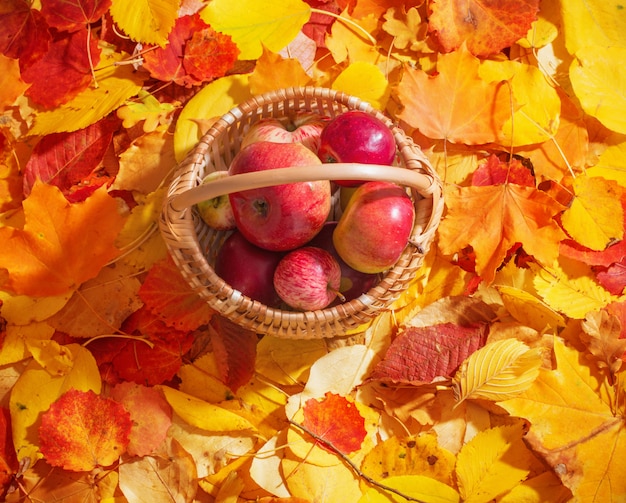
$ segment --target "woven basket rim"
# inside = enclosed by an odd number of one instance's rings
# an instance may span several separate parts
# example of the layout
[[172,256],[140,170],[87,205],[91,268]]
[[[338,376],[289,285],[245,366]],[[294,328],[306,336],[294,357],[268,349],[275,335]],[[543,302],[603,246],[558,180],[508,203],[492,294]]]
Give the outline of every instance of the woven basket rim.
[[[429,247],[441,218],[443,203],[441,183],[426,157],[400,127],[384,114],[359,98],[332,89],[316,87],[296,87],[281,89],[255,96],[233,108],[216,121],[181,163],[164,201],[160,224],[168,249],[190,285],[222,314],[245,327],[293,338],[314,338],[340,335],[365,322],[358,319],[361,312],[370,309],[380,311],[381,307],[374,307],[385,289],[398,288],[398,294],[407,287],[406,280],[400,285],[395,284],[410,267],[416,270]],[[200,250],[198,235],[180,238],[178,225],[185,220],[187,229],[192,224],[193,208],[187,204],[173,204],[180,195],[198,187],[197,180],[187,181],[185,188],[181,188],[181,177],[193,178],[194,170],[199,166],[204,169],[216,150],[214,146],[222,147],[227,134],[235,130],[236,126],[252,114],[265,113],[280,113],[273,109],[298,100],[310,103],[319,102],[337,104],[344,109],[359,109],[378,117],[392,130],[404,167],[413,170],[428,181],[421,190],[411,189],[415,207],[422,200],[431,205],[428,222],[415,222],[410,243],[398,263],[384,273],[382,280],[369,291],[353,300],[316,311],[291,311],[265,306],[243,295],[217,276],[208,260]],[[207,286],[196,277],[198,267],[215,290],[220,292],[224,299],[218,299],[207,293]],[[342,323],[356,316],[358,322],[349,321],[347,329]],[[248,315],[257,321],[248,321]],[[318,329],[321,323],[325,329]],[[365,319],[373,319],[370,314]]]

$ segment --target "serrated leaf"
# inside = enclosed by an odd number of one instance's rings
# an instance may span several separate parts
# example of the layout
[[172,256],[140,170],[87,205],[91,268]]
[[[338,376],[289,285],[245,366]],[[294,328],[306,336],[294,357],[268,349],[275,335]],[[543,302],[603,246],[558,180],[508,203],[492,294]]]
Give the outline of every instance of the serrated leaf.
[[180,0],[113,0],[110,10],[111,16],[116,23],[133,41],[142,43],[155,44],[163,47],[167,42],[167,37],[177,18]]
[[489,343],[471,355],[463,364],[454,377],[453,382],[456,400],[462,401],[468,398],[481,398],[496,401],[505,400],[516,396],[529,388],[538,375],[539,368],[542,362],[540,350],[536,349],[531,349],[525,344],[517,339],[512,338]]
[[107,115],[125,102],[129,98],[138,94],[143,83],[142,74],[135,71],[132,65],[119,64],[126,55],[103,50],[99,64],[95,71],[97,87],[93,85],[68,102],[52,110],[39,113],[35,116],[35,122],[28,134],[35,135],[45,135],[57,132],[70,132],[85,128]]
[[473,439],[463,446],[457,457],[457,466],[456,471],[460,495],[464,503],[486,503],[492,501],[499,495],[506,493],[527,477],[532,461],[532,456],[522,440],[523,430],[519,424],[512,425],[500,426],[479,432]]
[[309,6],[301,0],[278,0],[271,2],[258,2],[254,0],[239,0],[235,3],[230,0],[212,0],[201,12],[201,17],[217,31],[230,35],[240,50],[240,59],[244,60],[255,59],[261,55],[263,45],[274,52],[278,52],[292,41],[304,25],[309,19],[311,11]]
[[577,176],[573,183],[574,197],[570,205],[564,212],[561,219],[564,228],[572,238],[582,245],[592,250],[601,251],[614,242],[622,239],[624,232],[624,214],[621,199],[623,190],[616,182],[599,177]]
[[617,299],[595,282],[590,276],[584,275],[574,276],[568,275],[555,265],[552,269],[541,268],[533,280],[537,292],[550,307],[572,318],[582,319],[591,311],[599,310]]

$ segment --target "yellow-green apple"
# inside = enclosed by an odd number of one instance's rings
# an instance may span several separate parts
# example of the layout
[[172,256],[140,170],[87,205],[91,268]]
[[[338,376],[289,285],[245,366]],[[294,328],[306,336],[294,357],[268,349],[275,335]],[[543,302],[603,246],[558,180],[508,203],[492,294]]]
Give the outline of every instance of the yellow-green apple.
[[235,230],[224,242],[217,254],[214,266],[215,272],[233,288],[252,299],[271,307],[278,307],[281,302],[273,285],[274,272],[284,254],[263,249],[256,246],[243,237],[241,233]]
[[[224,194],[198,203],[196,205],[198,213],[204,222],[211,227],[217,230],[233,230],[236,226],[228,194]],[[210,182],[228,176],[228,171],[214,171],[203,178],[202,185]]]
[[[368,113],[358,110],[350,110],[337,116],[330,121],[323,130],[320,136],[320,146],[318,150],[318,155],[324,164],[333,162],[392,165],[396,156],[396,145],[394,137],[388,126],[376,117]],[[359,186],[363,181],[355,180],[336,180],[337,185],[348,186]]]
[[350,267],[364,273],[378,273],[384,271],[394,265],[400,257],[408,242],[414,224],[415,210],[411,199],[404,188],[394,183],[385,181],[370,181],[362,184],[354,192],[333,233],[333,243],[338,254]]
[[309,246],[305,246],[288,252],[277,265],[274,275],[274,286],[280,298],[287,304],[293,308],[305,311],[311,311],[325,308],[336,298],[340,284],[341,276],[341,271],[338,263],[329,252],[320,248]]
[[[274,185],[231,193],[229,197],[237,227],[248,240],[260,247],[276,251],[291,250],[303,245],[319,232],[328,217],[331,207],[331,183],[326,179],[309,182],[302,182]],[[240,150],[233,159],[229,168],[230,175],[298,166],[309,166],[313,169],[321,163],[317,155],[300,143],[255,142]]]
[[314,152],[317,152],[320,144],[320,136],[322,131],[327,123],[327,119],[316,113],[312,112],[300,112],[290,117],[269,117],[261,119],[250,126],[242,141],[241,148],[253,143],[260,141],[267,141],[281,143],[301,143]]
[[349,301],[357,297],[366,292],[378,282],[379,274],[370,274],[357,271],[346,264],[336,251],[333,242],[333,233],[337,225],[337,221],[330,221],[325,223],[323,228],[307,245],[321,248],[329,252],[336,259],[340,266],[341,272],[341,278],[339,291],[343,296],[342,302]]

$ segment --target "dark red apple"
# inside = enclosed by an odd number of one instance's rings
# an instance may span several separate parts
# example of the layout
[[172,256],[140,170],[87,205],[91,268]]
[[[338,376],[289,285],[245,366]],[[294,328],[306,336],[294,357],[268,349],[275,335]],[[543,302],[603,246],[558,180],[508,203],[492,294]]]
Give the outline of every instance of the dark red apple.
[[354,192],[333,233],[333,243],[338,254],[350,267],[365,273],[378,273],[386,270],[396,263],[407,245],[413,228],[415,213],[413,202],[403,187],[392,182],[380,181],[370,181],[359,186]]
[[234,231],[225,241],[217,254],[214,269],[217,274],[232,287],[243,294],[268,306],[273,307],[279,306],[281,301],[273,285],[273,278],[276,267],[283,257],[283,253],[266,250],[258,247],[249,242],[240,232]]
[[288,252],[279,263],[274,274],[274,286],[279,296],[287,304],[293,308],[304,311],[311,311],[325,308],[336,298],[341,278],[341,271],[338,263],[329,252],[320,248],[308,246],[304,246],[295,250]]
[[[283,184],[231,193],[229,197],[237,227],[242,234],[255,245],[269,250],[282,251],[294,249],[305,244],[321,229],[329,214],[331,207],[331,190],[330,181],[324,180]],[[322,165],[316,154],[300,143],[277,143],[261,141],[252,143],[238,152],[228,169],[231,175],[280,168]]]
[[[396,144],[393,134],[386,124],[371,114],[358,110],[350,110],[337,116],[329,122],[320,135],[320,147],[317,154],[324,163],[331,163],[335,162],[392,165],[396,155]],[[357,180],[337,180],[336,183],[343,186],[357,186],[364,182]]]
[[333,232],[337,225],[336,221],[326,223],[322,229],[307,245],[321,248],[331,253],[340,265],[341,273],[341,279],[339,291],[346,299],[341,301],[349,301],[357,297],[366,292],[377,283],[379,278],[378,274],[370,274],[357,271],[346,264],[336,251],[333,242]]

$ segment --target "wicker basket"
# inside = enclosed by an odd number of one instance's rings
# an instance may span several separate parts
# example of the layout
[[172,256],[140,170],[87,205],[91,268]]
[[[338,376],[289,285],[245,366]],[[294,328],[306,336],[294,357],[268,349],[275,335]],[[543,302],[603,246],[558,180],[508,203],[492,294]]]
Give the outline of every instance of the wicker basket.
[[[204,136],[181,164],[170,185],[161,216],[160,230],[172,257],[191,287],[218,313],[246,329],[283,338],[304,339],[342,336],[361,327],[390,306],[409,285],[429,248],[443,211],[441,183],[421,151],[402,130],[380,112],[358,98],[326,88],[302,87],[282,89],[252,98],[221,117]],[[217,276],[212,267],[217,253],[229,232],[211,230],[197,215],[194,204],[218,195],[251,188],[320,178],[369,180],[384,179],[406,186],[414,202],[416,217],[410,242],[395,266],[382,274],[380,282],[360,297],[322,310],[306,312],[282,310],[268,307],[243,295]],[[356,164],[333,164],[310,167],[291,167],[227,177],[202,185],[203,178],[214,170],[227,170],[249,126],[264,117],[280,117],[299,111],[314,111],[331,118],[349,109],[362,110],[383,120],[393,132],[398,147],[399,167]],[[336,197],[330,217],[337,219],[340,208]]]

